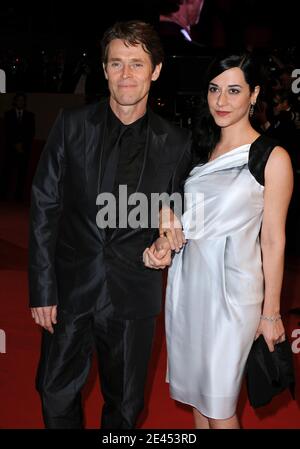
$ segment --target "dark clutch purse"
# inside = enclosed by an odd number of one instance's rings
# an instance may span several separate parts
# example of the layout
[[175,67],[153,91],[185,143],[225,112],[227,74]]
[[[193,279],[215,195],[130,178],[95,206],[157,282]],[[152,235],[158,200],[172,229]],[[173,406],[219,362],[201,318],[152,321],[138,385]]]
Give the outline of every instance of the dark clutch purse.
[[263,406],[271,402],[272,398],[286,389],[289,389],[294,399],[295,379],[293,360],[293,356],[290,344],[287,338],[284,342],[276,344],[274,352],[270,352],[262,334],[253,343],[246,364],[246,383],[250,405],[255,408]]

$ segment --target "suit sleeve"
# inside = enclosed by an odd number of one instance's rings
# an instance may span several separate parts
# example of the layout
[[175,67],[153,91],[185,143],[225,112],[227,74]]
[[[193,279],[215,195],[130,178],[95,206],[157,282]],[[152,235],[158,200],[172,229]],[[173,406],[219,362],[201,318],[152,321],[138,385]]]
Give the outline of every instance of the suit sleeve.
[[[177,164],[172,177],[171,184],[171,194],[175,193],[179,193],[182,197],[182,201],[180,207],[181,211],[183,211],[183,199],[184,183],[191,169],[192,163],[192,138],[190,132],[187,137],[186,141],[182,155]],[[180,209],[178,212],[175,207],[174,211],[176,215],[180,215]]]
[[62,209],[63,193],[63,179],[66,165],[64,143],[64,113],[60,112],[53,127],[41,156],[33,182],[31,197],[30,222],[29,249],[29,285],[30,307],[37,307],[53,305],[57,304],[57,291],[54,260],[59,223]]

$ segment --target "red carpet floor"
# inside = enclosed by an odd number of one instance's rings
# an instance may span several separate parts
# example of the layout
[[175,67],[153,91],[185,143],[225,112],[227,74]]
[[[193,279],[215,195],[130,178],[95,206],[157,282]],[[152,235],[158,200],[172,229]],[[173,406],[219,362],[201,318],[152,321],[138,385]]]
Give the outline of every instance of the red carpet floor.
[[[40,329],[33,323],[28,307],[27,272],[28,207],[3,202],[0,206],[0,329],[6,333],[6,353],[0,353],[0,429],[30,429],[43,427],[39,397],[34,387],[34,378],[39,355]],[[166,368],[166,353],[162,315],[158,320],[154,349],[147,387],[147,406],[141,421],[141,427],[149,429],[193,429],[192,413],[189,408],[176,403],[169,398],[168,387],[164,380]],[[296,401],[291,400],[287,392],[273,400],[272,404],[255,411],[249,406],[244,386],[240,399],[238,411],[243,428],[300,428],[300,379],[296,391]],[[285,322],[289,337],[293,342],[295,364],[298,380],[300,371],[300,317],[286,312],[291,308],[300,306],[300,259],[288,257],[283,292],[283,307]],[[84,394],[84,404],[87,428],[98,428],[102,401],[94,362]]]

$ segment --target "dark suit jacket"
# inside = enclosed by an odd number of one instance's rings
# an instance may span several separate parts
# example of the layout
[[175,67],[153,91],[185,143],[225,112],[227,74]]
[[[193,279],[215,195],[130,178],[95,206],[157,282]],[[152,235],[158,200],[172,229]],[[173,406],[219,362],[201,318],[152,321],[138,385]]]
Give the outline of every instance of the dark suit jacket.
[[[107,102],[70,110],[62,111],[55,123],[41,157],[33,183],[31,211],[29,282],[30,286],[30,306],[34,307],[58,304],[64,310],[80,313],[90,309],[95,304],[100,293],[103,280],[99,274],[105,268],[108,289],[115,309],[119,315],[128,318],[138,318],[154,315],[160,312],[162,289],[162,271],[145,268],[142,259],[142,252],[157,238],[157,229],[116,229],[109,240],[105,240],[105,232],[97,227],[96,222],[97,209],[96,198],[99,191],[105,120]],[[149,110],[148,135],[143,167],[138,186],[137,191],[149,195],[153,192],[179,191],[181,182],[190,168],[190,132],[176,127]]]

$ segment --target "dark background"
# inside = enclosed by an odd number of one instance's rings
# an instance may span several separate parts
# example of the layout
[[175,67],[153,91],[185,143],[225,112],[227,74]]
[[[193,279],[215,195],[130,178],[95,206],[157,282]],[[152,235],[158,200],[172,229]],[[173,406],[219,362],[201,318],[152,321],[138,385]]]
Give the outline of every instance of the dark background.
[[[159,17],[159,9],[164,0],[105,0],[65,3],[61,1],[50,1],[37,3],[29,2],[1,2],[0,11],[0,54],[4,54],[10,51],[18,52],[22,55],[31,56],[43,49],[47,50],[59,48],[76,51],[95,51],[104,30],[118,20],[141,19],[156,25]],[[242,42],[246,44],[255,39],[255,46],[295,46],[299,40],[299,2],[295,0],[276,1],[268,0],[206,0],[199,23],[192,31],[195,39],[208,46],[233,46]]]
[[[49,1],[36,3],[30,2],[1,2],[0,10],[1,32],[1,46],[3,50],[9,42],[12,46],[25,47],[31,43],[45,42],[53,44],[63,42],[69,44],[74,40],[79,43],[90,42],[101,36],[106,27],[112,24],[117,20],[141,19],[155,24],[158,20],[159,9],[164,0],[104,0],[67,3],[60,1],[47,0]],[[226,30],[226,44],[243,37],[245,27],[250,24],[267,25],[273,29],[273,43],[295,42],[299,41],[299,2],[295,0],[276,1],[270,0],[206,0],[197,32],[201,36],[204,43],[209,44],[213,42],[213,33],[217,32],[210,24],[220,22],[219,26]]]

